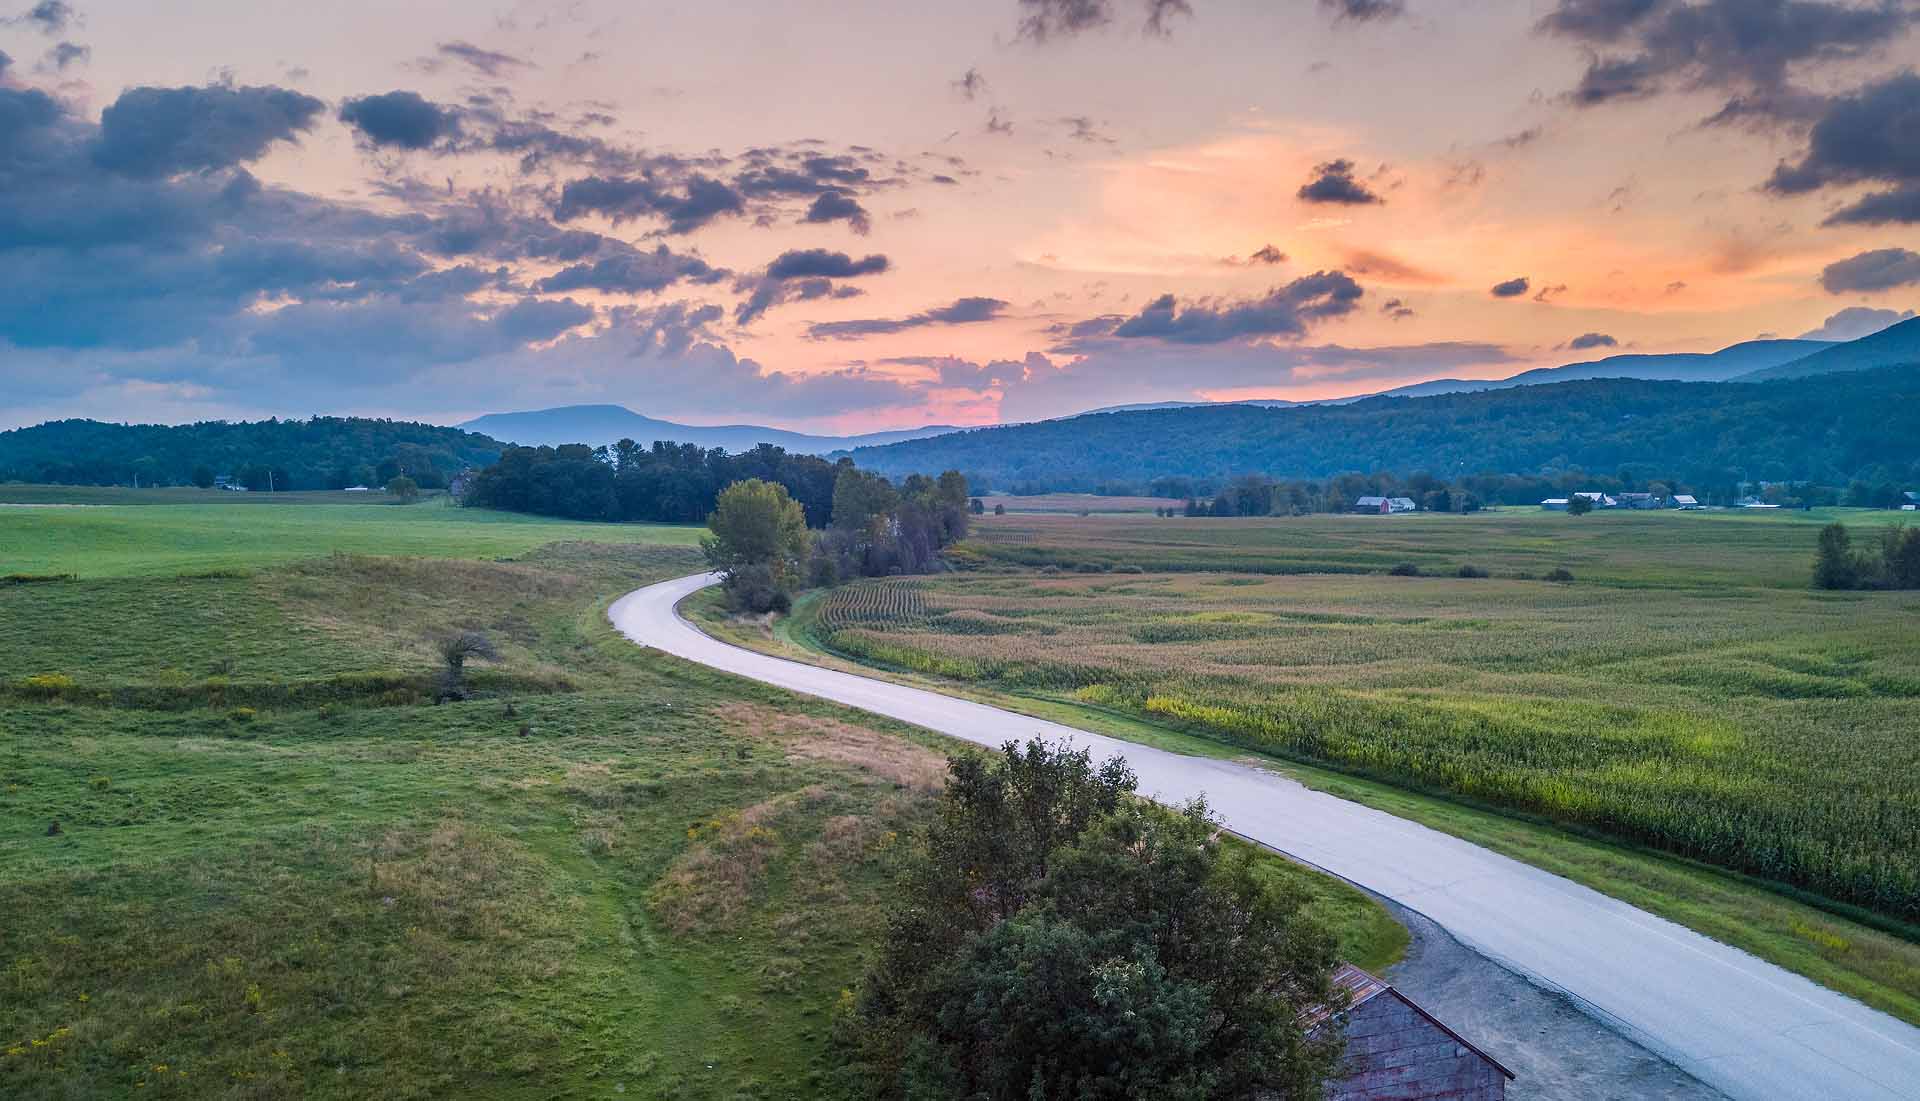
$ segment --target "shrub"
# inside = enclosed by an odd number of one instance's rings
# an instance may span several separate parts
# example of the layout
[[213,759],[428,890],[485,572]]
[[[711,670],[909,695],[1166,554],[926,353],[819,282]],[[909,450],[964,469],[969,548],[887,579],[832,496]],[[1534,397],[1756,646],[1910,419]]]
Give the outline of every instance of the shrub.
[[1456,572],[1457,577],[1465,579],[1478,579],[1490,577],[1489,572],[1485,569],[1469,563],[1461,565]]
[[20,693],[28,698],[52,700],[65,697],[77,690],[77,684],[73,678],[64,674],[42,674],[25,677],[20,683]]
[[1395,565],[1388,571],[1391,576],[1421,576],[1421,569],[1415,564],[1403,562]]
[[258,713],[256,709],[242,706],[231,709],[227,714],[227,718],[231,721],[238,724],[245,724],[253,722],[257,717]]
[[784,586],[778,583],[773,569],[763,564],[753,564],[740,567],[731,571],[723,587],[730,606],[737,611],[758,614],[773,612],[785,613],[791,609],[791,596]]
[[8,586],[41,583],[51,583],[72,581],[76,579],[76,575],[70,573],[60,574],[44,574],[11,573],[4,575],[0,575],[0,586]]
[[1814,583],[1816,587],[1829,590],[1850,589],[1858,586],[1860,570],[1852,551],[1850,535],[1844,525],[1837,522],[1825,526],[1820,532],[1814,568]]
[[1544,579],[1550,582],[1565,583],[1570,583],[1574,581],[1574,576],[1571,571],[1564,567],[1557,567],[1544,575]]

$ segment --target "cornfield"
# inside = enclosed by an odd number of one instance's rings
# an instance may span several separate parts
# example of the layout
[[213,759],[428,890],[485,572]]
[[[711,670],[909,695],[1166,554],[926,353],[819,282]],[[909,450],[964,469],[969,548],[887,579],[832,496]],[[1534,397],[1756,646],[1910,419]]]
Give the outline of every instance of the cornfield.
[[852,584],[833,594],[821,611],[820,632],[832,648],[858,658],[933,674],[1076,697],[1226,741],[1545,817],[1784,883],[1911,921],[1920,917],[1920,595],[1826,594],[1766,587],[1631,589],[1514,580],[1334,575],[1193,575],[979,575]]

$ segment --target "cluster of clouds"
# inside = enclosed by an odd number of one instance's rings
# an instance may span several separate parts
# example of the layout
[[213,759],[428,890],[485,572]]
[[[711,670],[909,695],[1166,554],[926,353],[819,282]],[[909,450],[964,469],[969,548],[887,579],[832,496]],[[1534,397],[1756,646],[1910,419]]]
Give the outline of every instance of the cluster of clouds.
[[[496,96],[443,105],[406,91],[349,99],[337,107],[289,87],[226,84],[127,88],[92,120],[48,92],[13,79],[10,61],[0,54],[0,350],[0,381],[18,397],[44,393],[53,377],[101,392],[268,392],[278,406],[336,407],[346,387],[359,402],[459,380],[463,403],[539,380],[560,387],[614,385],[637,401],[651,395],[679,409],[809,416],[914,399],[898,382],[861,370],[785,374],[737,357],[720,342],[721,307],[691,302],[603,307],[595,296],[638,299],[676,287],[738,287],[747,296],[742,324],[779,302],[850,293],[839,281],[888,271],[886,256],[789,250],[755,273],[736,273],[663,241],[729,215],[856,222],[857,198],[903,177],[873,151],[832,151],[810,144],[692,160],[625,148],[508,112]],[[263,183],[250,168],[277,149],[299,144],[336,117],[372,151],[444,156],[483,151],[587,166],[591,173],[559,186],[455,193],[392,179],[384,189],[397,202],[382,210]],[[603,223],[645,223],[639,243],[591,227]]]
[[[673,409],[801,417],[918,405],[936,390],[997,391],[1005,418],[1048,415],[1086,404],[1089,385],[1115,401],[1326,379],[1367,380],[1515,361],[1504,346],[1461,341],[1353,349],[1315,333],[1359,312],[1400,322],[1417,316],[1405,298],[1370,299],[1356,276],[1411,283],[1431,278],[1364,253],[1247,296],[1158,295],[1136,310],[1056,322],[1041,331],[1046,352],[984,363],[914,355],[820,372],[773,371],[728,349],[726,340],[787,304],[854,299],[897,266],[881,252],[788,248],[759,267],[726,268],[687,241],[717,224],[829,227],[859,237],[870,234],[877,197],[916,186],[953,186],[968,169],[954,157],[912,163],[870,148],[809,141],[686,156],[609,139],[604,112],[568,120],[518,107],[504,82],[533,62],[463,41],[444,41],[409,67],[428,74],[446,66],[494,82],[449,100],[402,87],[328,102],[290,87],[227,84],[126,88],[94,118],[20,78],[11,58],[0,52],[0,382],[24,392],[82,361],[95,383],[174,386],[181,393],[262,386],[325,409],[343,385],[395,393],[459,380],[463,405],[538,380],[559,398],[603,387],[634,401],[665,397]],[[1535,30],[1585,51],[1584,67],[1561,109],[1577,112],[1664,94],[1711,94],[1720,105],[1704,124],[1767,128],[1794,148],[1761,185],[1774,196],[1836,195],[1824,220],[1831,226],[1920,224],[1920,75],[1896,71],[1838,90],[1810,79],[1817,65],[1861,73],[1920,18],[1908,0],[1556,0]],[[1104,30],[1163,38],[1204,13],[1198,0],[1015,0],[1014,42],[1039,47]],[[338,125],[381,170],[379,209],[261,182],[257,161]],[[975,293],[906,313],[810,323],[803,335],[823,344],[1022,320],[1009,301]],[[1920,253],[1889,246],[1827,265],[1818,284],[1831,295],[1874,295],[1920,284]],[[1293,194],[1300,203],[1362,210],[1386,204],[1386,165],[1367,175],[1350,156],[1318,162]],[[3,23],[49,42],[39,70],[55,73],[87,60],[88,48],[65,38],[82,20],[66,0],[41,0]],[[457,192],[414,179],[437,161],[491,157],[513,167],[492,190]],[[1382,26],[1410,18],[1405,0],[1315,0],[1333,24]],[[1813,332],[1821,339],[1902,318],[1898,311],[1849,306]],[[1567,287],[1519,276],[1491,286],[1492,297],[1548,302]],[[1112,143],[1091,115],[1040,119],[1078,144]],[[1277,270],[1289,258],[1271,243],[1222,266]],[[990,95],[977,67],[951,83],[963,102]],[[1564,346],[1580,351],[1620,346],[1613,335],[1586,331]],[[1013,122],[995,106],[987,130],[1011,135]],[[729,305],[661,297],[731,293]]]

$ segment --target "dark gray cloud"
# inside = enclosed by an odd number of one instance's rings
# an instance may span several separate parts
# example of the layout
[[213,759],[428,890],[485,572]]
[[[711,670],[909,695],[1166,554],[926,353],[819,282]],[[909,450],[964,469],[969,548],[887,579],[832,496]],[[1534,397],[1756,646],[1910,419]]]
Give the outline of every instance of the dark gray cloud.
[[1869,195],[1832,214],[1828,224],[1872,224],[1920,222],[1920,76],[1906,71],[1864,87],[1853,94],[1835,99],[1811,128],[1806,149],[1797,163],[1780,163],[1765,186],[1779,195],[1801,194],[1829,187],[1871,182],[1894,185],[1889,190]]
[[933,308],[901,318],[880,318],[818,323],[808,326],[808,339],[856,339],[868,336],[889,334],[930,326],[978,323],[998,319],[1010,303],[990,297],[963,297],[948,305]]
[[1847,307],[1828,317],[1820,327],[1802,334],[1799,339],[1843,342],[1856,340],[1880,331],[1889,326],[1916,317],[1913,309],[1901,311],[1860,307]]
[[845,253],[816,248],[783,252],[767,266],[766,277],[780,280],[811,277],[848,278],[884,273],[889,267],[888,257],[875,253],[857,260]]
[[1111,328],[1112,337],[1120,339],[1148,338],[1183,344],[1207,344],[1262,337],[1296,338],[1305,334],[1311,324],[1352,313],[1365,291],[1343,271],[1319,271],[1275,288],[1259,299],[1234,301],[1203,299],[1180,305],[1171,293],[1151,301],[1138,313]]
[[150,177],[227,168],[254,160],[276,142],[294,140],[297,134],[310,128],[324,104],[312,96],[273,86],[233,87],[217,86],[170,88],[140,87],[129,89],[103,111],[94,159],[102,166],[129,176]]
[[1146,0],[1147,11],[1142,31],[1149,36],[1164,37],[1171,34],[1173,21],[1178,17],[1192,18],[1193,10],[1189,0]]
[[701,257],[674,253],[662,243],[651,252],[639,250],[621,251],[588,263],[575,263],[540,281],[537,288],[542,292],[553,293],[590,289],[608,293],[641,294],[656,293],[681,281],[706,286],[731,277],[732,273],[712,266]]
[[988,119],[984,125],[985,132],[999,136],[1011,136],[1014,129],[1013,123],[1003,115],[999,107],[990,108]]
[[590,214],[604,215],[616,224],[642,218],[663,218],[668,232],[684,235],[720,217],[741,214],[745,209],[744,197],[728,183],[695,173],[680,188],[665,187],[649,177],[614,178],[594,176],[571,181],[564,186],[553,215],[562,223]]
[[386,93],[346,99],[338,113],[339,119],[357,131],[366,141],[375,146],[420,150],[457,137],[459,133],[459,113],[457,108],[447,107],[429,101],[414,91],[396,90]]
[[467,42],[459,40],[437,44],[437,53],[443,57],[457,61],[488,77],[497,78],[518,69],[534,67],[531,62],[505,53],[484,49]]
[[[1115,21],[1113,0],[1018,0],[1021,14],[1016,31],[1016,38],[1042,44],[1057,39],[1068,38],[1105,27]],[[1160,37],[1170,34],[1174,20],[1179,17],[1192,17],[1191,0],[1142,0],[1140,30],[1144,35]]]
[[957,96],[965,101],[972,102],[988,91],[988,83],[976,67],[970,67],[961,77],[950,83]]
[[554,300],[528,297],[521,299],[494,316],[493,323],[507,339],[517,344],[538,343],[551,340],[564,332],[592,321],[595,315],[593,310],[569,298]]
[[1355,22],[1387,21],[1399,18],[1406,14],[1405,0],[1319,0],[1320,8],[1334,14],[1337,20]]
[[1101,132],[1093,119],[1087,116],[1066,116],[1057,120],[1059,124],[1067,128],[1068,132],[1067,137],[1071,140],[1092,144],[1115,144],[1115,139]]
[[1731,97],[1712,122],[1804,120],[1819,107],[1821,97],[1792,83],[1792,67],[1852,60],[1878,52],[1912,25],[1916,13],[1902,0],[1877,0],[1866,4],[1829,0],[1563,0],[1538,23],[1542,32],[1572,39],[1592,49],[1587,70],[1568,98],[1577,105],[1588,106],[1671,91],[1713,90]]
[[881,274],[889,270],[889,260],[882,254],[873,254],[857,259],[845,253],[821,249],[789,250],[779,255],[759,275],[740,279],[735,290],[751,293],[735,309],[735,323],[744,326],[756,320],[769,309],[787,302],[858,296],[858,289],[836,285],[833,280]]
[[1252,264],[1273,265],[1284,263],[1287,259],[1287,255],[1271,244],[1267,244],[1250,255],[1247,262]]
[[41,65],[43,69],[62,73],[71,66],[88,62],[91,58],[92,51],[90,47],[66,41],[61,41],[49,49],[42,59]]
[[1495,284],[1489,292],[1495,297],[1502,298],[1517,297],[1526,294],[1530,287],[1530,280],[1526,277],[1518,277]]
[[1353,176],[1357,166],[1349,159],[1337,159],[1315,166],[1313,178],[1295,192],[1298,198],[1306,202],[1349,205],[1382,204],[1383,200]]
[[1602,347],[1612,348],[1618,346],[1618,341],[1610,335],[1597,332],[1588,332],[1574,338],[1569,342],[1568,347],[1573,350],[1585,350]]
[[1415,316],[1415,312],[1403,299],[1395,298],[1383,302],[1380,311],[1382,315],[1393,321],[1404,320]]
[[868,214],[864,207],[846,191],[828,190],[817,196],[803,217],[803,222],[820,224],[844,220],[854,232],[863,235],[869,232],[871,225]]
[[75,24],[78,19],[78,14],[75,8],[64,0],[40,0],[21,15],[9,18],[0,18],[0,25],[19,26],[29,28],[50,36],[59,34]]
[[12,65],[12,58],[4,51],[0,51],[0,76],[4,76],[5,71]]
[[1020,9],[1023,13],[1018,26],[1018,37],[1042,43],[1058,37],[1068,37],[1104,26],[1112,21],[1112,8],[1110,0],[1019,0]]
[[1871,293],[1920,283],[1920,254],[1904,248],[1892,247],[1867,251],[1824,267],[1820,280],[1822,287],[1832,294],[1860,292]]

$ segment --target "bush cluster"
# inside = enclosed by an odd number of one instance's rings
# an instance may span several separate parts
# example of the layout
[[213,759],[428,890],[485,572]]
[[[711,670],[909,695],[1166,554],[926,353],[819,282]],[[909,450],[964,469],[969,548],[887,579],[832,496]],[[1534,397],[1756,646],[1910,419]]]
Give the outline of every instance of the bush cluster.
[[1868,546],[1856,549],[1851,535],[1843,524],[1837,522],[1824,527],[1820,534],[1812,581],[1817,588],[1833,590],[1864,589],[1920,589],[1920,530],[1898,525],[1882,529]]

